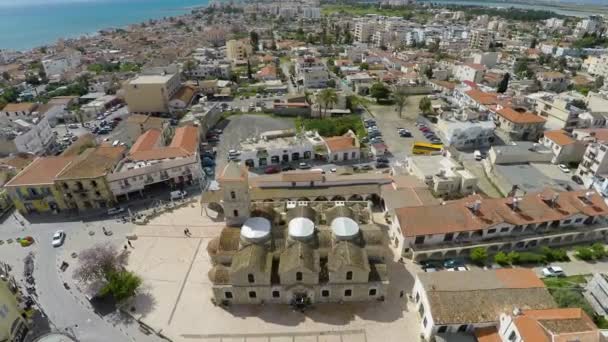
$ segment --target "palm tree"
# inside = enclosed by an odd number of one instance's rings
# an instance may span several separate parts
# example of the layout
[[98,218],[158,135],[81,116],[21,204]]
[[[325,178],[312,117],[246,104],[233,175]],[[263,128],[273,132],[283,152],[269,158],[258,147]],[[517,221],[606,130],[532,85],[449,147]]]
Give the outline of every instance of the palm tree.
[[407,103],[407,94],[403,88],[398,88],[393,94],[393,99],[396,106],[396,110],[398,111],[400,119],[402,116],[402,112],[404,108]]
[[319,102],[323,104],[324,108],[324,115],[325,117],[327,113],[327,109],[331,106],[332,106],[338,102],[338,97],[336,92],[335,89],[331,88],[326,88],[320,92],[318,96],[319,100]]

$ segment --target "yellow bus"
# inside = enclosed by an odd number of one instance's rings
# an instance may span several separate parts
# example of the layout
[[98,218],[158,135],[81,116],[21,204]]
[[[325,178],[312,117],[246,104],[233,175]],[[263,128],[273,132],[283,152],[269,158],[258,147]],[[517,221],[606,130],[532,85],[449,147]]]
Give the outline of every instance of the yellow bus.
[[412,153],[415,154],[421,154],[428,155],[441,154],[443,151],[443,145],[441,144],[434,144],[422,142],[415,142],[412,148]]

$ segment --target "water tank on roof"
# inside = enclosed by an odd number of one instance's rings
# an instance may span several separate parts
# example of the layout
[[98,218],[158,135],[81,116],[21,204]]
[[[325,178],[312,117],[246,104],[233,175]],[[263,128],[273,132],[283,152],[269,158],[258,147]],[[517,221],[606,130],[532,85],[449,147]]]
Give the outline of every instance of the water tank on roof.
[[271,222],[267,219],[263,217],[252,217],[247,219],[241,228],[241,238],[246,241],[253,243],[258,243],[266,241],[270,236],[271,226]]
[[290,220],[288,226],[289,236],[295,240],[307,240],[313,236],[315,227],[314,223],[311,219],[304,217],[297,217]]
[[331,228],[334,235],[338,240],[349,240],[355,238],[359,233],[359,224],[352,219],[348,217],[337,217],[332,220],[331,224]]

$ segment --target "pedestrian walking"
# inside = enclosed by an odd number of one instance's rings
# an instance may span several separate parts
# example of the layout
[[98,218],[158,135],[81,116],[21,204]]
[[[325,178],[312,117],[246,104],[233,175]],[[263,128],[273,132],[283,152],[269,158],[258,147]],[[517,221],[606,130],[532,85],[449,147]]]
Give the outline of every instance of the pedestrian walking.
[[403,298],[404,296],[404,292],[402,289],[400,292],[400,298]]
[[127,245],[124,245],[124,249],[126,252],[127,248]]
[[134,248],[130,240],[128,240],[128,245],[132,248]]

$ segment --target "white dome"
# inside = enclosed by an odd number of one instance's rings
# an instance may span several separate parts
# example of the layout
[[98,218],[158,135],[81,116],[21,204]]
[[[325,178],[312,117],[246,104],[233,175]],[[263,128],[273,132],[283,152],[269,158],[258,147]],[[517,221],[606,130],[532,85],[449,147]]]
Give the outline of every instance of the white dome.
[[346,217],[338,217],[333,219],[331,223],[331,228],[334,235],[339,238],[346,239],[351,238],[357,235],[359,231],[359,225],[355,221],[350,218]]
[[305,238],[309,237],[313,235],[315,226],[313,221],[308,218],[304,217],[296,217],[289,221],[288,227],[289,235],[296,239],[301,238]]
[[271,228],[271,224],[269,220],[265,218],[261,217],[254,217],[247,219],[241,228],[241,236],[246,239],[252,241],[257,241],[266,239],[270,234]]

